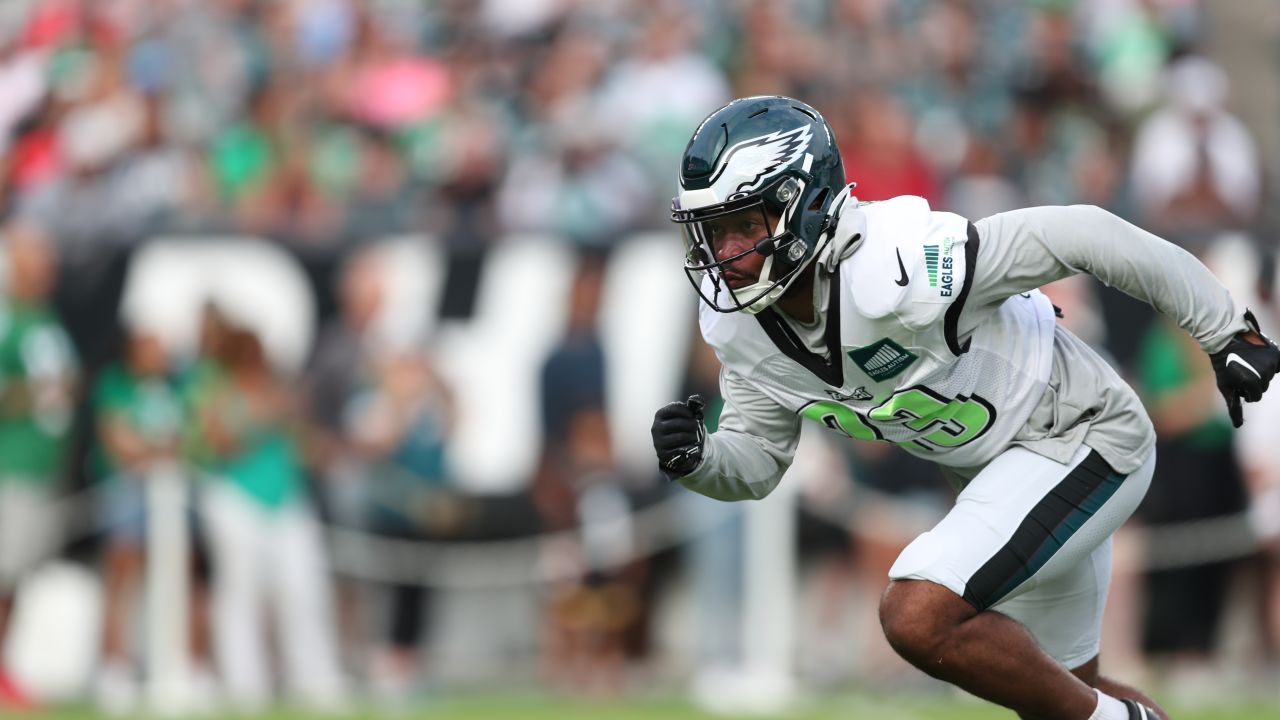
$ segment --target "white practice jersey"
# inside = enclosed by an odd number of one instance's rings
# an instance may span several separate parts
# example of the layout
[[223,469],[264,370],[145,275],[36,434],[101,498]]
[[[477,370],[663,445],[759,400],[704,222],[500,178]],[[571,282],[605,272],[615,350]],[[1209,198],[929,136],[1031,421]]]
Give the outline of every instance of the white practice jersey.
[[1095,353],[1056,324],[1053,305],[1035,288],[1070,274],[1086,271],[1173,316],[1212,352],[1243,328],[1242,311],[1206,269],[1189,254],[1095,207],[1035,208],[994,216],[975,225],[955,214],[931,211],[924,199],[909,196],[861,206],[867,225],[858,247],[829,273],[819,268],[814,290],[820,325],[805,329],[773,309],[755,316],[701,308],[700,328],[722,363],[722,392],[726,401],[718,432],[710,435],[701,466],[680,481],[698,492],[723,499],[759,498],[774,488],[791,461],[802,419],[855,439],[894,442],[913,454],[969,475],[1015,443],[1064,463],[1086,441],[1123,473],[1137,468],[1149,453],[1155,437],[1135,395]]

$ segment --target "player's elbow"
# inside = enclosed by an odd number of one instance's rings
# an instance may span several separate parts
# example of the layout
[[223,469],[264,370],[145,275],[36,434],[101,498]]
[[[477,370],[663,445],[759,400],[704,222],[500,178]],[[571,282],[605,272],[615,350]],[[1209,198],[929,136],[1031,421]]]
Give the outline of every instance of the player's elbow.
[[753,481],[740,478],[720,477],[715,479],[699,478],[683,478],[679,481],[688,489],[715,500],[729,502],[748,500],[759,500],[769,495],[777,484],[777,480],[761,481]]
[[750,494],[742,499],[751,500],[761,500],[768,496],[773,490],[777,486],[777,482],[770,482],[753,484],[750,488]]
[[776,478],[763,481],[745,482],[740,485],[741,490],[733,500],[761,500],[768,496],[778,484]]

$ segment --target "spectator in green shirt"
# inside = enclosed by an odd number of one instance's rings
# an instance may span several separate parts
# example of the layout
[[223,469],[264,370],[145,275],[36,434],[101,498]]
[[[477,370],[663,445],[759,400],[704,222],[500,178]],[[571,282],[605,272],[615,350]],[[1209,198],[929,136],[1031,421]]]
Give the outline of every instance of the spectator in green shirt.
[[[1214,375],[1210,367],[1170,321],[1162,319],[1154,323],[1144,336],[1138,359],[1138,377],[1150,414],[1159,435],[1157,450],[1161,458],[1156,480],[1138,511],[1139,518],[1152,525],[1182,523],[1230,515],[1245,511],[1247,500],[1242,473],[1234,450],[1231,425],[1218,398]],[[1207,662],[1217,643],[1217,634],[1225,607],[1233,560],[1153,571],[1146,574],[1144,648],[1172,672],[1193,672]]]
[[[155,471],[177,463],[183,424],[183,409],[178,389],[170,373],[169,356],[157,336],[136,330],[128,337],[125,360],[107,366],[94,382],[93,397],[96,437],[93,460],[98,474],[104,481],[98,508],[99,522],[107,537],[104,564],[105,606],[102,665],[96,684],[97,703],[110,714],[125,714],[133,709],[138,695],[133,666],[129,658],[128,625],[135,593],[142,575],[147,525],[147,482]],[[192,652],[197,668],[207,668],[205,625],[197,593],[196,607],[192,607]]]
[[[4,641],[14,590],[22,576],[55,551],[60,524],[50,502],[53,488],[64,467],[73,416],[77,366],[73,345],[47,302],[56,278],[56,256],[52,243],[39,227],[11,223],[3,228],[4,246],[8,262],[7,288],[0,309],[0,647]],[[28,697],[0,666],[0,708],[28,705]]]
[[201,504],[213,568],[212,623],[213,644],[227,698],[237,709],[260,709],[269,702],[273,684],[268,670],[264,604],[272,608],[287,688],[308,707],[328,712],[345,705],[345,688],[339,668],[326,553],[321,539],[321,528],[306,496],[297,445],[293,435],[297,407],[292,389],[270,367],[261,341],[251,330],[231,328],[219,346],[218,371],[206,371],[195,404],[196,418],[206,445],[212,452]]

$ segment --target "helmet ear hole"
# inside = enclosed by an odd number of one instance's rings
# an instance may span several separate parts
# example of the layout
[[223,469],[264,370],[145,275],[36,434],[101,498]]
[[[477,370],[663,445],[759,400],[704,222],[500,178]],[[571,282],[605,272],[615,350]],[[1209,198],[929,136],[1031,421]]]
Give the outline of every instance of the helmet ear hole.
[[820,192],[816,194],[806,210],[810,211],[817,211],[823,208],[830,193],[829,188],[822,188]]

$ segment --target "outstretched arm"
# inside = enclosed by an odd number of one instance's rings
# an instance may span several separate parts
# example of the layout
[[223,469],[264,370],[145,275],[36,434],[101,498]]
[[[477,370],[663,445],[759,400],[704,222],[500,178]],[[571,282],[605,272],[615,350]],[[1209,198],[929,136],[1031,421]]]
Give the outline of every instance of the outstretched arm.
[[1095,206],[1035,207],[1001,214],[976,222],[980,241],[969,308],[961,316],[962,333],[976,324],[1009,296],[1073,274],[1088,273],[1157,309],[1191,334],[1209,356],[1234,426],[1242,425],[1241,400],[1255,402],[1265,392],[1273,375],[1280,369],[1280,348],[1262,335],[1251,314],[1233,300],[1226,288],[1193,255]]
[[995,215],[975,223],[981,241],[970,298],[961,320],[962,332],[975,326],[985,314],[1010,296],[1074,274],[1086,273],[1150,305],[1189,332],[1207,353],[1220,351],[1238,333],[1247,330],[1244,306],[1237,305],[1223,285],[1192,254],[1095,206],[1078,205],[1061,207],[1034,207]]

